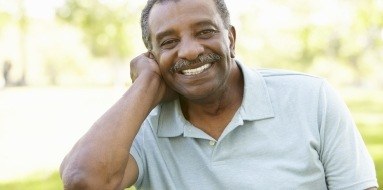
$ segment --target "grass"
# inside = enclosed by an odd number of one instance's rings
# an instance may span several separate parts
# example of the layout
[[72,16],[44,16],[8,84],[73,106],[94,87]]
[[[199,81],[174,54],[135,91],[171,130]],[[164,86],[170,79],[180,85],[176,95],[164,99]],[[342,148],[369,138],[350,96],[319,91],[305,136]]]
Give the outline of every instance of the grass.
[[[342,91],[342,94],[346,101],[350,109],[368,149],[374,160],[376,168],[378,181],[379,185],[383,185],[383,118],[383,95],[383,91],[359,91],[352,90],[350,91]],[[62,184],[58,172],[54,172],[50,174],[35,174],[28,177],[6,182],[0,182],[0,189],[15,190],[22,190],[26,189],[31,190],[57,190],[62,189]],[[134,190],[134,188],[129,188],[130,190]]]
[[[39,174],[30,176],[25,179],[21,179],[9,182],[5,182],[1,183],[0,181],[0,189],[3,190],[27,190],[25,189],[32,190],[58,190],[63,189],[62,181],[61,180],[58,172],[55,172],[47,176],[44,176]],[[134,186],[133,188],[128,188],[125,190],[135,190]]]
[[39,174],[30,176],[25,179],[21,179],[9,182],[6,182],[0,183],[0,189],[15,190],[23,190],[27,189],[32,190],[56,190],[63,189],[61,181],[58,172],[55,172],[47,176],[42,176]]

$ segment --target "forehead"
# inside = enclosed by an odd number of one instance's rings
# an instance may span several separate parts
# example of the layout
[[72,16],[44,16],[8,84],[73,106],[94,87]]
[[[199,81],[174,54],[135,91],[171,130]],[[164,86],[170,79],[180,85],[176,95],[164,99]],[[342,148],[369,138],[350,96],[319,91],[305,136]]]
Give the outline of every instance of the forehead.
[[149,27],[152,34],[160,31],[168,30],[169,28],[180,27],[184,25],[190,24],[206,20],[210,20],[211,22],[215,23],[220,21],[220,17],[215,5],[214,1],[210,0],[181,0],[179,1],[167,1],[160,3],[155,4],[152,9],[149,16]]

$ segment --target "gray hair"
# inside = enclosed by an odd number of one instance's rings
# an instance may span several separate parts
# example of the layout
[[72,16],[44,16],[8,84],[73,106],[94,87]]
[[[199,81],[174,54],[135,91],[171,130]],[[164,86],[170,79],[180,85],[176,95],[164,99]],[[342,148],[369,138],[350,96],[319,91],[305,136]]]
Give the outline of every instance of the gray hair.
[[[171,1],[176,2],[181,1],[179,0],[148,0],[146,5],[141,14],[141,22],[142,38],[145,45],[148,50],[151,50],[152,48],[149,25],[149,18],[150,12],[152,8],[155,4],[160,3]],[[217,9],[226,28],[227,30],[230,26],[230,15],[224,0],[214,0]]]

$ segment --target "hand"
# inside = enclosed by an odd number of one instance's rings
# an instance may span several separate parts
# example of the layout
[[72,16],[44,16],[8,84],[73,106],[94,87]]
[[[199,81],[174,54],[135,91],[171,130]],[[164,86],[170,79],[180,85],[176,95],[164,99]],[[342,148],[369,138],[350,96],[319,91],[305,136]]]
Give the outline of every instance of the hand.
[[158,105],[159,103],[173,100],[177,98],[178,94],[166,84],[162,77],[159,67],[159,66],[154,57],[150,52],[147,52],[142,54],[135,58],[130,62],[130,76],[132,80],[132,83],[134,83],[138,77],[148,77],[151,79],[159,80],[158,92],[155,99],[154,106]]

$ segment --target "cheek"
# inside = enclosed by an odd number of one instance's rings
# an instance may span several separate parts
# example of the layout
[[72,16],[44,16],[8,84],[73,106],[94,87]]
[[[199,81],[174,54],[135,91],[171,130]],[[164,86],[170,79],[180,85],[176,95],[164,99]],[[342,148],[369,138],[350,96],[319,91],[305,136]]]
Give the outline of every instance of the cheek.
[[168,72],[169,70],[170,69],[172,64],[170,63],[172,62],[170,58],[168,57],[170,56],[162,55],[156,60],[158,60],[157,62],[159,66],[160,70],[162,74],[166,74],[167,70]]
[[174,61],[175,55],[176,54],[172,51],[168,51],[164,52],[161,52],[159,55],[159,59],[158,59],[160,63],[164,66],[168,66],[168,68],[170,64],[171,66],[173,59]]
[[172,83],[170,82],[174,81],[174,74],[170,72],[170,70],[173,66],[173,62],[174,62],[172,58],[168,56],[161,56],[158,63],[161,74],[167,84]]

